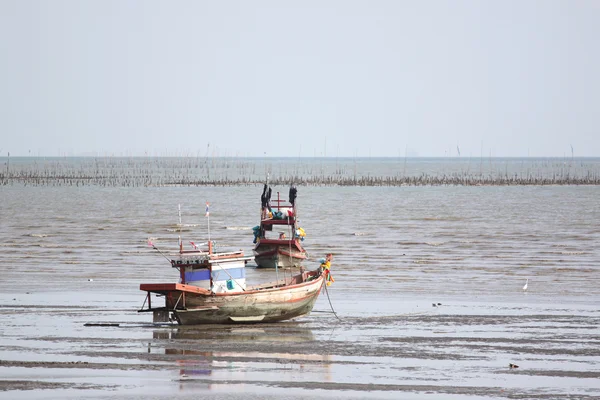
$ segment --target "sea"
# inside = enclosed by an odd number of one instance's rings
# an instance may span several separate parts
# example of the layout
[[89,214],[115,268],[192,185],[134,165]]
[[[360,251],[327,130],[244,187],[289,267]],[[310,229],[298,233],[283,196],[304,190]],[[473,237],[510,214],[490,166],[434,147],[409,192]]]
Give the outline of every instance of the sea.
[[[4,178],[0,196],[0,398],[21,399],[82,398],[232,398],[583,399],[600,398],[600,186],[580,184],[499,184],[339,185],[329,177],[358,175],[371,177],[464,175],[573,176],[599,176],[600,159],[410,159],[249,159],[193,158],[151,159],[3,157],[0,164]],[[263,182],[274,181],[272,198],[287,199],[290,183],[298,186],[298,218],[306,233],[307,269],[318,268],[320,257],[333,253],[332,272],[335,282],[324,290],[310,316],[278,324],[185,329],[176,325],[154,326],[151,314],[139,313],[145,299],[140,283],[176,282],[178,273],[162,255],[177,249],[178,243],[214,241],[217,250],[238,250],[252,254],[253,227],[258,224]],[[248,283],[271,280],[276,272],[247,265]],[[307,185],[299,178],[320,176]],[[85,324],[106,322],[107,326],[90,327]],[[199,184],[211,173],[211,184]]]

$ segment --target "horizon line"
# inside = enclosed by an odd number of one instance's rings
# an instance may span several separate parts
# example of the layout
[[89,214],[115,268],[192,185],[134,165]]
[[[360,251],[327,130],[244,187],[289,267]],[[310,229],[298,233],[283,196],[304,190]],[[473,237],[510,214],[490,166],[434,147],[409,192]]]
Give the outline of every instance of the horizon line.
[[12,155],[0,155],[0,159],[16,158],[49,159],[84,158],[92,159],[95,158],[179,158],[200,159],[263,159],[579,159],[600,158],[600,155],[594,156],[569,156],[565,155],[561,156],[484,156],[423,156],[419,155],[401,156],[304,156],[239,156],[221,155],[217,156],[195,155],[116,155],[62,155],[58,156],[54,155],[50,156],[44,155]]

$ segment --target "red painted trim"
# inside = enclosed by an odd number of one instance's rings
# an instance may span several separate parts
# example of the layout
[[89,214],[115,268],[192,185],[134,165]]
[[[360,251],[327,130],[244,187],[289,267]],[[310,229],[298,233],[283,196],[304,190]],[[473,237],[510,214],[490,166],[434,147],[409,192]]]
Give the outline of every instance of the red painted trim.
[[266,244],[283,245],[287,246],[290,244],[294,244],[295,240],[293,239],[270,239],[262,238],[264,239],[260,239],[259,245],[262,244]]
[[277,248],[279,249],[274,249],[267,251],[265,251],[261,252],[260,249],[256,250],[255,260],[257,258],[267,257],[271,257],[277,254],[279,254],[285,257],[289,257],[297,259],[304,260],[308,258],[302,249],[302,252],[297,253],[293,253],[291,254],[284,249],[282,248]]
[[304,250],[298,241],[299,240],[293,239],[260,239],[259,243],[256,245],[255,249],[259,249],[262,245],[275,245],[280,247],[288,247],[291,245],[290,244],[295,247],[300,251],[304,252]]
[[294,225],[295,221],[295,217],[290,217],[292,218],[280,219],[266,219],[261,221],[261,225]]

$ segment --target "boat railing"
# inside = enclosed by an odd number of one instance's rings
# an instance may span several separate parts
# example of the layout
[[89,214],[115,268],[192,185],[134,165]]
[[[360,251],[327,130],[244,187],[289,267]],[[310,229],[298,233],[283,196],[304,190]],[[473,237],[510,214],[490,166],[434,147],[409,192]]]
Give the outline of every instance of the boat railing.
[[277,192],[277,198],[271,201],[275,203],[270,206],[272,207],[270,208],[279,210],[283,208],[286,209],[290,209],[294,210],[294,215],[295,213],[295,205],[290,203],[286,200],[280,198],[280,192]]

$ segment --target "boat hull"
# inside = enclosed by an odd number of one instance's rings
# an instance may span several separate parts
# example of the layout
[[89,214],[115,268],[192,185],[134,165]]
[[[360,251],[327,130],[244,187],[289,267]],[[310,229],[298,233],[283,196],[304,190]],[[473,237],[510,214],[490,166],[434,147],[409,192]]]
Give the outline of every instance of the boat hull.
[[324,277],[320,274],[315,276],[313,280],[291,285],[253,290],[249,290],[239,293],[207,293],[201,289],[197,294],[190,291],[171,290],[168,294],[166,291],[153,290],[153,292],[161,292],[165,294],[166,304],[166,309],[172,312],[174,319],[182,325],[217,324],[248,323],[260,323],[275,322],[293,319],[310,313],[319,295],[324,282]]
[[283,268],[300,267],[307,258],[306,252],[302,250],[302,252],[292,247],[291,252],[289,246],[285,246],[270,244],[267,245],[257,246],[254,251],[254,258],[258,267],[265,268]]

